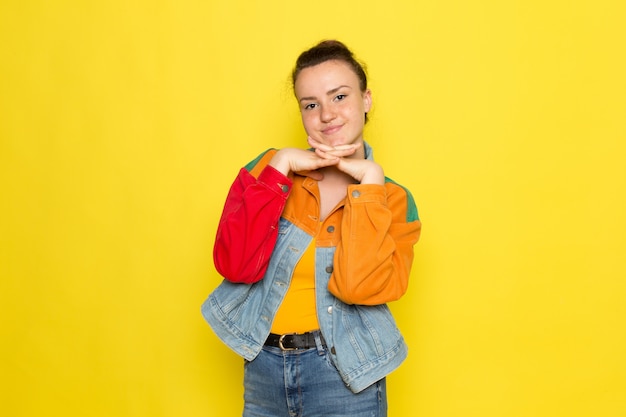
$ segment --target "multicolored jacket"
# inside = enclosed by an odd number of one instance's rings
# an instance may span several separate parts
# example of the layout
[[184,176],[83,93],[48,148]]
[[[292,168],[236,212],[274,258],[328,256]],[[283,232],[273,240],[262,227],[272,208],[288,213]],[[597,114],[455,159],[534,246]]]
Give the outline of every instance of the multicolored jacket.
[[[316,306],[320,329],[331,352],[331,359],[347,386],[354,392],[359,392],[397,368],[407,355],[407,348],[386,303],[398,299],[406,292],[413,258],[413,247],[420,237],[421,225],[413,198],[408,190],[387,178],[385,185],[357,184],[349,186],[345,200],[321,222],[319,218],[319,190],[316,180],[295,174],[286,177],[268,164],[277,150],[270,149],[241,169],[229,192],[218,228],[214,249],[214,261],[217,270],[225,279],[209,296],[202,306],[202,313],[220,339],[246,360],[253,360],[260,351],[270,331],[273,318],[287,291],[294,267],[315,235],[316,242],[315,264]],[[365,143],[366,158],[372,159],[372,149]]]

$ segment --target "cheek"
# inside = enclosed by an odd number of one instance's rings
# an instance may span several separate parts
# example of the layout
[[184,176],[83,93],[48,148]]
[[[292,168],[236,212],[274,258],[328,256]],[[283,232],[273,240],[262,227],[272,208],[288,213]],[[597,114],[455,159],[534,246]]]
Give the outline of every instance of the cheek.
[[362,117],[363,117],[364,112],[362,110],[359,106],[355,105],[356,106],[350,106],[350,109],[346,108],[344,113],[343,114],[343,115],[346,120],[357,121]]
[[304,127],[307,132],[313,128],[315,119],[312,112],[301,112],[301,119]]

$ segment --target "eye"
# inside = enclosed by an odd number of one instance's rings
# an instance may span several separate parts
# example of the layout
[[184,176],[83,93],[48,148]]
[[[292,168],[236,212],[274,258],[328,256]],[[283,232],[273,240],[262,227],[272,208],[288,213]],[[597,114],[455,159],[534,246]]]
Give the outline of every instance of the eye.
[[309,110],[314,108],[318,105],[315,103],[310,103],[306,105],[305,105],[304,109],[307,110]]
[[335,99],[337,101],[343,100],[347,95],[345,94],[340,94],[336,96]]

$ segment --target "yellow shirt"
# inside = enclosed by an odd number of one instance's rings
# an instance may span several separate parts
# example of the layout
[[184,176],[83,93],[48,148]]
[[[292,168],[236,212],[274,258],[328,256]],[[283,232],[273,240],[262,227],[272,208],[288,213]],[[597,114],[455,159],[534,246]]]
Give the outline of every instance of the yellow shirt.
[[318,329],[319,327],[316,311],[315,288],[315,240],[313,240],[294,269],[289,289],[283,301],[276,314],[272,325],[271,332],[276,334],[295,333],[302,333]]

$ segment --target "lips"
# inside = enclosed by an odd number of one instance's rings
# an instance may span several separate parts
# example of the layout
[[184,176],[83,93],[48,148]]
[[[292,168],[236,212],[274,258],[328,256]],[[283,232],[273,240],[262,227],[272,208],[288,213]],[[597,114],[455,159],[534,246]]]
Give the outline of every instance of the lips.
[[323,129],[322,132],[325,135],[331,135],[339,131],[344,126],[342,125],[332,125],[334,126],[329,126]]

